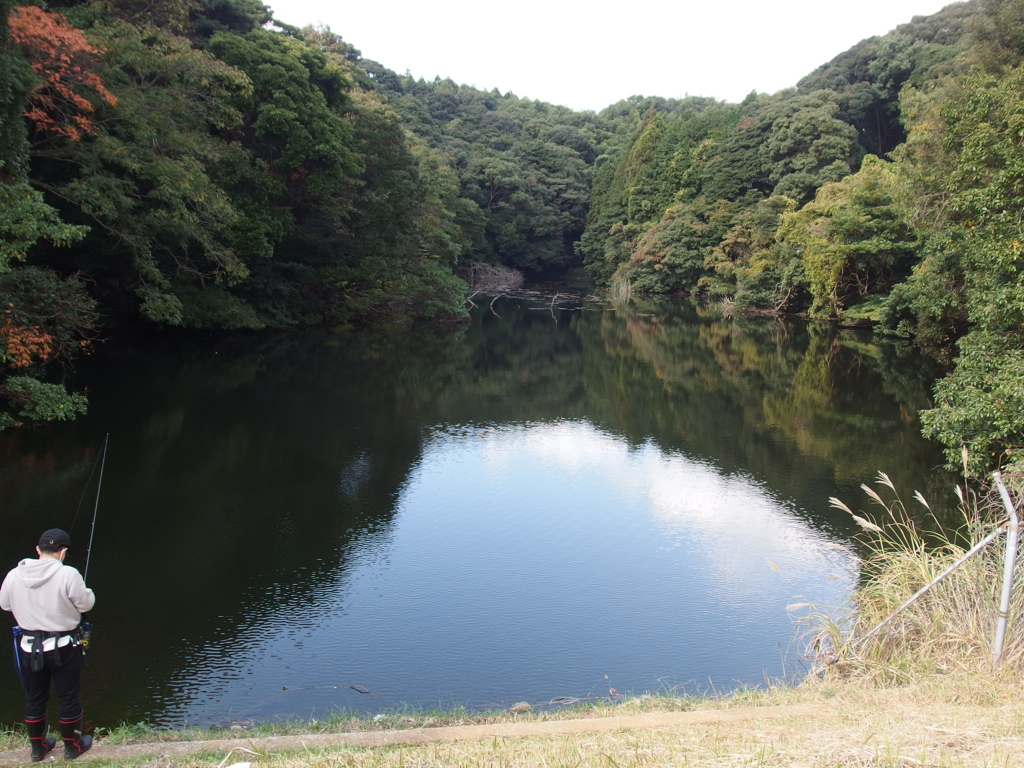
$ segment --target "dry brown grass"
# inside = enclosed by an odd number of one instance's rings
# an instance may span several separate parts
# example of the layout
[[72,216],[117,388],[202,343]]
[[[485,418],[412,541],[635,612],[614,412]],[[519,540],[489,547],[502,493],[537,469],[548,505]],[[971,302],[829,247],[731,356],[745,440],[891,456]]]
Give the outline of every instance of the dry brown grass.
[[469,766],[513,768],[532,766],[804,766],[1007,766],[1024,764],[1024,713],[1018,711],[1019,678],[953,679],[927,680],[923,685],[896,689],[881,689],[848,684],[837,690],[830,683],[812,682],[798,694],[788,690],[782,697],[788,701],[797,697],[813,705],[814,715],[762,720],[754,709],[749,719],[717,724],[649,729],[639,728],[608,733],[490,739],[379,749],[269,756],[265,764],[281,768],[343,766],[366,768],[404,768],[408,766]]
[[[907,686],[880,688],[873,683],[814,678],[797,687],[742,693],[739,698],[707,703],[731,719],[715,723],[713,713],[705,720],[666,725],[666,718],[689,718],[693,713],[657,715],[659,706],[673,707],[668,700],[642,699],[596,710],[594,719],[558,722],[534,716],[507,717],[501,736],[494,733],[466,737],[467,729],[426,729],[436,741],[368,747],[317,744],[323,736],[289,736],[267,741],[244,739],[199,755],[158,754],[170,745],[148,745],[149,757],[139,752],[119,756],[106,749],[101,764],[155,768],[215,768],[250,761],[254,768],[438,768],[442,766],[486,768],[532,768],[536,766],[603,766],[664,768],[670,766],[776,766],[780,768],[822,768],[826,766],[981,768],[1024,765],[1024,711],[1019,705],[1023,679],[1015,673],[981,675],[960,673],[931,676]],[[595,718],[614,716],[630,725],[605,732],[588,732]],[[768,716],[770,705],[788,708],[782,716]],[[564,731],[556,733],[535,732],[556,726]],[[98,749],[81,759],[101,756]]]

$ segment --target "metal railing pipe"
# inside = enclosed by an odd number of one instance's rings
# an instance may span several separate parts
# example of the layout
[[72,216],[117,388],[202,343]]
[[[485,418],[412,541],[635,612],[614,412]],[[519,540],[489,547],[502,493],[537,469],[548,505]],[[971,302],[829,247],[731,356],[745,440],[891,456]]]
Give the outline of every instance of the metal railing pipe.
[[1019,537],[1019,521],[1015,510],[1006,488],[1002,481],[1000,473],[996,471],[993,476],[1003,502],[1010,519],[1007,528],[1006,547],[1002,588],[999,610],[997,614],[996,630],[992,653],[994,666],[998,667],[1001,661],[1005,641],[1011,601],[1015,566]]

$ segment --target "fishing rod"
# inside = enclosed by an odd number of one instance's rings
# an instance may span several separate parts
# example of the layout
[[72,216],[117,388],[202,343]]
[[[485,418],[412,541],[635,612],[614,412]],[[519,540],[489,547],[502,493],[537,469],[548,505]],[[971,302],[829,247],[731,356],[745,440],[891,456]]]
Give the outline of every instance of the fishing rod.
[[342,684],[340,685],[316,685],[294,686],[282,686],[282,690],[311,690],[334,689],[339,689],[348,688],[362,694],[371,694],[372,692],[364,687],[359,685],[352,685]]
[[94,506],[94,513],[91,525],[84,572],[83,573],[83,582],[87,577],[91,555],[91,550],[98,512],[98,508],[105,464],[106,453],[109,440],[109,433],[107,433],[103,443],[101,463],[98,479],[97,491]]

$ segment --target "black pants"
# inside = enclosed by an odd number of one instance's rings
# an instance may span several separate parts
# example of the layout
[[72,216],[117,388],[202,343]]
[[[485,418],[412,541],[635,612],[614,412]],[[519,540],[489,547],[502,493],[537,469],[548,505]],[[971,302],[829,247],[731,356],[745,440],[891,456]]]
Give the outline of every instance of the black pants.
[[[30,667],[31,655],[19,648],[21,671],[26,690],[25,721],[36,721],[46,716],[46,710],[50,687],[52,680],[57,695],[59,717],[62,722],[70,722],[82,717],[82,708],[80,702],[80,676],[83,657],[81,647],[75,644],[70,644],[43,654],[44,664],[43,669],[33,672]],[[56,654],[59,654],[60,664],[56,664]]]

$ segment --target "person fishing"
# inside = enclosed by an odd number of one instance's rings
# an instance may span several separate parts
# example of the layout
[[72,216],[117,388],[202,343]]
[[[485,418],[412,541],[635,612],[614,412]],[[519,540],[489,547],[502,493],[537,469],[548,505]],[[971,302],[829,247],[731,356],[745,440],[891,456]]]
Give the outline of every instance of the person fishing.
[[7,574],[0,588],[0,608],[13,613],[18,625],[14,630],[16,646],[15,659],[26,695],[25,720],[31,745],[31,761],[40,762],[56,745],[56,738],[46,736],[46,713],[51,680],[57,693],[60,732],[66,760],[76,758],[92,746],[92,736],[81,734],[83,711],[80,701],[80,676],[84,655],[79,629],[83,613],[94,607],[95,596],[76,569],[63,563],[70,544],[69,534],[60,529],[50,529],[43,533],[36,548],[38,559],[26,558]]

